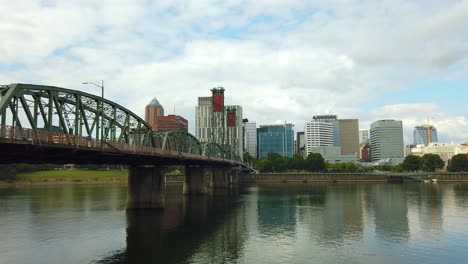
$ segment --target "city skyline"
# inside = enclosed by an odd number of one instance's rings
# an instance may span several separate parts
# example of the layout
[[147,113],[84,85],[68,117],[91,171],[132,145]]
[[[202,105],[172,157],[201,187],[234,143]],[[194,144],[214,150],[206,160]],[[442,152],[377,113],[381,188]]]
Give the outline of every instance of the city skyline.
[[0,78],[2,85],[16,82],[52,85],[98,94],[100,90],[80,83],[106,80],[106,97],[144,117],[144,107],[154,96],[166,105],[166,113],[184,116],[190,124],[189,131],[194,134],[195,114],[193,110],[199,97],[207,94],[212,87],[222,86],[226,88],[226,105],[242,105],[244,117],[260,125],[269,124],[294,123],[294,131],[303,131],[304,124],[312,119],[312,115],[335,114],[343,119],[358,118],[360,129],[369,129],[371,122],[383,119],[403,120],[404,144],[411,144],[414,126],[426,124],[426,118],[437,128],[439,141],[463,143],[468,141],[468,115],[459,98],[468,97],[468,51],[466,47],[468,32],[468,1],[412,2],[353,2],[344,3],[299,1],[237,2],[179,2],[117,1],[112,4],[105,2],[44,1],[35,3],[19,1],[1,1],[0,12],[4,19],[0,31],[6,37],[0,45]]

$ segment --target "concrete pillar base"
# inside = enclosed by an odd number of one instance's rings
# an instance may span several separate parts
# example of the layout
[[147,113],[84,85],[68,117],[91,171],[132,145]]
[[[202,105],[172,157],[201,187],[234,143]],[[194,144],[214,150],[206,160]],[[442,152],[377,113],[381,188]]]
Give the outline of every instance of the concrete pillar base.
[[204,167],[200,166],[186,166],[185,169],[185,175],[183,189],[183,194],[188,195],[202,195],[207,194],[206,185],[205,186],[204,175]]
[[161,167],[151,166],[130,166],[128,174],[127,209],[159,209],[164,208],[163,180],[164,176],[163,170]]
[[9,165],[0,165],[0,180],[15,180],[16,178],[16,166],[13,164]]
[[229,184],[232,185],[237,185],[239,180],[239,175],[238,170],[233,169],[230,171]]
[[210,187],[215,188],[226,188],[228,185],[228,180],[227,176],[226,169],[225,167],[213,167],[212,170],[212,174],[211,178]]

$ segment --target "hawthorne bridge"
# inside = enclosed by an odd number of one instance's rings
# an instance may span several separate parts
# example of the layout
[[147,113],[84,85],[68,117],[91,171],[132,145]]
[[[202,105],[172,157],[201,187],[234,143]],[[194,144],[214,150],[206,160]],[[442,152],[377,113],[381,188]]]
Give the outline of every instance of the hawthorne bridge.
[[184,194],[202,194],[206,192],[204,179],[205,174],[210,175],[210,187],[225,187],[230,184],[236,183],[239,175],[251,171],[228,144],[221,145],[213,142],[201,142],[189,133],[181,131],[152,131],[151,126],[137,115],[118,104],[101,97],[79,91],[57,87],[27,84],[12,84],[0,86],[0,163],[5,164],[23,163],[36,164],[46,163],[59,164],[116,164],[129,165],[129,186],[127,208],[156,208],[163,207],[162,190],[164,175],[164,165],[185,165]]

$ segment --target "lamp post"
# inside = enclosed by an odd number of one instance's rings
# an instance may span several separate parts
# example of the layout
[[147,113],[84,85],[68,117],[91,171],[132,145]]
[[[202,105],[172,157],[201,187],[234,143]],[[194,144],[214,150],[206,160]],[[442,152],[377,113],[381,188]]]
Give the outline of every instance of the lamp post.
[[101,88],[101,97],[102,99],[100,109],[101,119],[100,126],[100,130],[101,150],[101,152],[103,148],[104,138],[103,140],[104,134],[103,130],[104,124],[104,106],[103,108],[104,100],[104,80],[101,80],[101,85],[91,82],[84,82],[81,84],[91,84]]

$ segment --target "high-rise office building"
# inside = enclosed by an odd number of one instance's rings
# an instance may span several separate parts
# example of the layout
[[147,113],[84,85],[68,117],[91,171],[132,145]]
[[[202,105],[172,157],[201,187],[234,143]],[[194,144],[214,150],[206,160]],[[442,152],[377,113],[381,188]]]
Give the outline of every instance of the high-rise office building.
[[243,155],[243,141],[244,143],[243,134],[243,116],[242,107],[239,105],[230,105],[224,107],[233,110],[233,121],[229,116],[230,114],[225,110],[226,133],[226,143],[230,145],[234,149],[236,149],[236,155],[239,155],[242,159]]
[[305,150],[305,132],[297,132],[296,137],[296,154],[302,156],[304,156]]
[[246,152],[248,152],[250,156],[255,157],[257,157],[257,132],[256,123],[254,122],[246,122],[245,124],[244,122],[245,140],[245,148]]
[[341,147],[341,154],[346,155],[354,154],[359,153],[359,136],[358,119],[338,119],[337,115],[317,115],[313,117],[313,121],[320,122],[324,122],[332,124],[333,128],[333,146],[337,146]]
[[378,161],[382,159],[402,159],[404,156],[404,151],[403,134],[402,121],[392,120],[380,120],[372,123],[370,127],[371,156],[371,161]]
[[198,97],[198,106],[196,106],[195,112],[196,116],[195,121],[195,134],[196,138],[202,142],[208,142],[211,140],[212,106],[212,96],[208,97]]
[[304,132],[305,138],[305,148],[306,156],[311,152],[313,147],[329,146],[333,146],[334,144],[333,124],[328,122],[311,121],[311,122],[306,123]]
[[333,138],[333,145],[336,146],[340,146],[340,141],[339,126],[339,122],[337,116],[338,115],[315,115],[317,116],[313,116],[313,121],[319,122],[323,122],[332,124]]
[[156,98],[153,98],[149,104],[145,108],[145,121],[151,125],[153,131],[170,130],[178,130],[188,132],[188,121],[183,117],[176,115],[171,115],[165,116],[163,107]]
[[422,144],[426,146],[430,143],[434,142],[438,142],[438,137],[436,128],[433,126],[424,125],[422,126],[416,126],[413,132],[414,142],[414,146]]
[[341,155],[354,155],[358,156],[360,151],[359,144],[359,128],[358,119],[339,119],[339,134],[341,150]]
[[145,121],[151,126],[153,130],[157,130],[158,128],[158,117],[163,116],[164,116],[164,109],[157,99],[153,98],[149,104],[145,107]]
[[257,140],[258,158],[266,157],[270,153],[276,153],[282,156],[287,157],[292,157],[294,153],[294,132],[292,128],[294,126],[289,123],[288,124],[272,125],[264,125],[257,129]]
[[[238,105],[233,105],[231,106],[224,106],[224,136],[221,132],[222,139],[217,138],[219,144],[224,139],[224,144],[232,145],[236,155],[243,156],[243,138],[242,107]],[[202,142],[212,142],[212,133],[214,133],[213,126],[213,103],[211,95],[210,97],[198,97],[198,105],[195,110],[196,114],[195,122],[195,135],[198,140]],[[227,109],[230,108],[234,113],[232,122],[228,127]]]
[[359,144],[365,143],[368,142],[369,138],[369,130],[367,129],[359,129]]

